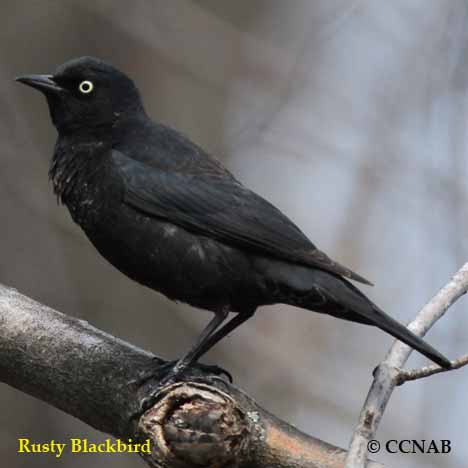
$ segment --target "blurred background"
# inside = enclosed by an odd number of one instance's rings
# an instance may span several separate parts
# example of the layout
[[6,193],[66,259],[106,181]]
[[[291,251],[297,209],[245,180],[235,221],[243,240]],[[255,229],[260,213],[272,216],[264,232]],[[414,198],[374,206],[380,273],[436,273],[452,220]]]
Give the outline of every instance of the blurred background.
[[[132,76],[140,87],[149,113],[156,119],[179,129],[221,159],[245,183],[287,213],[321,249],[376,283],[364,292],[395,317],[406,323],[468,258],[468,130],[468,6],[465,1],[411,0],[376,1],[366,0],[242,0],[53,1],[0,0],[0,281],[65,313],[89,320],[92,324],[166,358],[176,358],[187,349],[212,315],[176,304],[128,280],[99,256],[63,208],[57,206],[46,176],[56,136],[42,95],[12,81],[17,74],[49,72],[69,58],[91,54],[109,61]],[[371,370],[384,356],[393,339],[377,330],[282,305],[265,308],[205,358],[232,371],[237,383],[271,411],[310,434],[346,448],[371,381]],[[453,450],[449,455],[376,455],[389,467],[420,468],[458,468],[466,466],[468,421],[467,395],[468,369],[405,385],[395,392],[378,433],[379,439],[451,439]],[[92,468],[108,463],[118,468],[144,465],[131,455],[21,456],[16,453],[18,436],[40,441],[85,437],[98,442],[106,437],[67,415],[3,384],[0,388],[0,460],[10,468],[29,466]],[[428,335],[429,341],[452,359],[468,351],[468,303],[463,298]],[[410,360],[412,367],[428,363],[416,354]]]

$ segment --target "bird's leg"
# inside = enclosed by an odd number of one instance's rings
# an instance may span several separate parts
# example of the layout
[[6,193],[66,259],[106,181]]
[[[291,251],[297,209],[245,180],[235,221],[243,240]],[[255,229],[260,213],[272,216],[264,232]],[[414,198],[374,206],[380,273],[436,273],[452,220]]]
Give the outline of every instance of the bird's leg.
[[204,349],[205,345],[210,339],[210,338],[227,318],[229,311],[224,308],[217,312],[216,312],[214,317],[208,324],[190,350],[180,359],[177,362],[173,367],[170,372],[163,380],[160,385],[161,386],[167,385],[172,380],[193,364],[201,355],[199,351],[200,349]]
[[173,383],[175,379],[194,363],[198,359],[200,349],[204,349],[206,343],[226,319],[229,313],[227,309],[223,308],[216,312],[215,315],[205,328],[195,343],[185,356],[178,360],[170,370],[160,381],[157,386],[141,403],[141,410],[144,411],[153,403],[160,389]]
[[255,311],[250,311],[247,313],[238,314],[222,327],[210,336],[198,349],[192,356],[193,361],[196,361],[200,358],[221,340],[231,332],[237,328],[254,315]]

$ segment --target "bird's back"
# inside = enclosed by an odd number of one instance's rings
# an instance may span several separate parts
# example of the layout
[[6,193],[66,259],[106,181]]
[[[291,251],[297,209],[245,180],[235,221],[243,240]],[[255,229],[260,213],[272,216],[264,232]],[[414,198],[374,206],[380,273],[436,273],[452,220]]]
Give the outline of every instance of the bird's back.
[[121,122],[113,128],[112,137],[112,147],[128,157],[158,170],[181,172],[193,174],[212,174],[235,181],[234,177],[217,159],[213,157],[180,132],[165,125],[153,121],[146,117],[138,116],[136,118]]
[[124,123],[117,133],[113,143],[115,163],[120,167],[127,190],[127,202],[150,215],[165,218],[195,233],[211,236],[224,243],[264,255],[268,255],[290,262],[311,266],[369,284],[363,277],[332,260],[317,248],[292,221],[273,205],[241,184],[223,165],[177,131],[144,118]]

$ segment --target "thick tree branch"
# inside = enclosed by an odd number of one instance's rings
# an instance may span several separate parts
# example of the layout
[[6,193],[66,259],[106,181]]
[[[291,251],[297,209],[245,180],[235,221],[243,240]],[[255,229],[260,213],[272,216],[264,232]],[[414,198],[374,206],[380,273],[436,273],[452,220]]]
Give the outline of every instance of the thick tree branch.
[[[408,346],[397,340],[392,346],[386,358],[376,369],[374,373],[374,379],[361,412],[358,424],[354,431],[346,461],[345,468],[364,468],[366,464],[368,442],[374,438],[387,404],[396,386],[407,380],[411,380],[445,371],[435,366],[430,366],[421,370],[407,371],[402,370],[412,351]],[[437,293],[432,300],[421,309],[415,320],[408,325],[409,329],[419,336],[424,336],[427,332],[464,293],[468,292],[468,262],[455,275],[450,282]],[[466,362],[466,357],[452,362],[452,370],[462,367]]]
[[[0,285],[0,380],[18,389],[43,400],[82,420],[97,429],[122,439],[151,440],[152,452],[144,457],[150,466],[165,468],[192,468],[196,466],[238,468],[342,468],[346,454],[343,450],[304,434],[265,411],[240,390],[207,373],[203,368],[194,369],[181,381],[162,390],[160,399],[141,418],[131,418],[138,410],[140,403],[158,381],[158,368],[154,379],[142,386],[132,384],[151,366],[155,367],[165,362],[151,354],[101,331],[82,321],[64,315],[34,301],[9,288]],[[378,464],[369,461],[367,467],[378,468]]]

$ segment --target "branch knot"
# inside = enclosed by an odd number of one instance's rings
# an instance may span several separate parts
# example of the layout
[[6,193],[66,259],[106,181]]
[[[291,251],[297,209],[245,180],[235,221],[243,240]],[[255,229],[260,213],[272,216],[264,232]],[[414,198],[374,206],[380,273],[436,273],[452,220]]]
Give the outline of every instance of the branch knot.
[[185,382],[172,385],[163,390],[164,396],[140,418],[139,428],[142,437],[152,439],[152,458],[157,466],[175,468],[234,468],[240,465],[243,456],[246,452],[251,433],[249,418],[229,395],[213,386],[192,382]]

